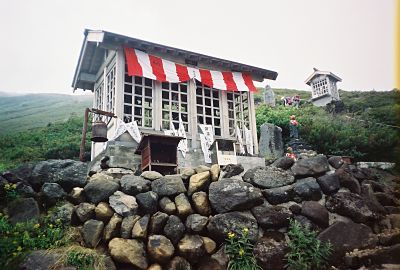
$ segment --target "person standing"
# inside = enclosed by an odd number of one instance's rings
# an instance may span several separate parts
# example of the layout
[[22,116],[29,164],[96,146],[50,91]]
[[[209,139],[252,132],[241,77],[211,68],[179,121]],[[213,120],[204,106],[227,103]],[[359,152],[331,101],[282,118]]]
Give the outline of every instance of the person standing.
[[291,115],[290,118],[289,128],[290,132],[290,139],[298,139],[298,124],[299,124],[297,120],[295,115]]

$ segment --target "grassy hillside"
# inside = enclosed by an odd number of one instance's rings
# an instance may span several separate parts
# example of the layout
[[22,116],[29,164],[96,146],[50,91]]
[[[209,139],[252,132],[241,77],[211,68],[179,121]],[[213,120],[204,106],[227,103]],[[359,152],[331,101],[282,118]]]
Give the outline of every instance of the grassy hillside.
[[38,94],[16,95],[11,95],[8,93],[0,92],[0,134],[12,133],[45,126],[49,123],[60,122],[64,122],[72,116],[83,116],[84,108],[92,106],[92,96],[53,94]]

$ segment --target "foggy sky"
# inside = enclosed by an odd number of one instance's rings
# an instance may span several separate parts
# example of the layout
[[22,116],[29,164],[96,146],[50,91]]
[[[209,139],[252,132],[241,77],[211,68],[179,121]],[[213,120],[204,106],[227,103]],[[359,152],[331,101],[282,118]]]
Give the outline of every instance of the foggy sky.
[[71,84],[83,39],[83,29],[100,29],[183,49],[273,70],[279,73],[276,81],[265,80],[261,85],[269,84],[273,87],[304,89],[309,89],[304,81],[313,72],[312,68],[331,71],[343,79],[338,88],[348,90],[391,90],[394,86],[394,0],[328,0],[230,1],[225,0],[179,1],[90,0],[70,1],[58,0],[11,0],[0,0],[1,59],[0,70],[0,91],[17,92],[47,92],[72,93]]

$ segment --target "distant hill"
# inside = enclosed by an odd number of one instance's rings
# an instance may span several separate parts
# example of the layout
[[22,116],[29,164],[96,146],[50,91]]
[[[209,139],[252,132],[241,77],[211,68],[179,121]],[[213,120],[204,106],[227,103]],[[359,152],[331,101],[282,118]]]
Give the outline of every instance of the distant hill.
[[0,92],[0,134],[3,134],[23,131],[38,127],[43,127],[51,123],[60,122],[64,122],[72,116],[82,116],[86,107],[90,107],[92,103],[92,95],[76,95],[54,94],[35,94],[13,95],[12,93]]

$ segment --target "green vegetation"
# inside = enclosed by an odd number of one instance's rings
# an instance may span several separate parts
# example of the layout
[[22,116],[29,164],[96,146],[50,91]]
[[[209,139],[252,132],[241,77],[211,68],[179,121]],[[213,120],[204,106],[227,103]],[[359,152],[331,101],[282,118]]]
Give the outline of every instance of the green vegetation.
[[[83,120],[82,118],[72,117],[63,123],[48,124],[46,127],[32,129],[32,130],[9,134],[0,135],[0,147],[1,151],[0,160],[0,171],[16,167],[17,166],[22,163],[50,159],[79,159],[79,153]],[[86,150],[90,151],[90,141],[87,137]]]
[[22,258],[25,253],[34,250],[58,247],[65,244],[64,237],[64,228],[59,219],[54,223],[50,222],[49,218],[45,217],[38,223],[29,222],[23,223],[18,223],[15,225],[10,224],[7,217],[0,212],[0,268],[9,266]]
[[83,116],[84,108],[92,106],[92,95],[73,95],[51,94],[44,94],[12,95],[5,95],[4,93],[0,93],[0,134],[8,134],[27,130],[39,127],[43,127],[50,123],[61,122],[67,121],[70,117]]
[[330,243],[326,243],[322,242],[317,239],[317,233],[308,229],[307,227],[303,227],[299,222],[295,220],[290,220],[290,227],[288,233],[289,239],[290,239],[288,243],[289,251],[285,256],[287,261],[287,266],[289,269],[298,270],[325,269],[327,266],[327,260],[332,250]]
[[237,236],[235,233],[231,232],[228,233],[228,237],[225,244],[225,253],[228,255],[229,261],[227,269],[230,270],[256,270],[261,269],[257,264],[256,260],[253,254],[253,246],[250,242],[249,235],[248,236],[249,231],[247,228],[243,228],[243,229]]
[[396,102],[398,94],[394,91],[375,94],[370,92],[348,92],[351,94],[341,94],[347,111],[340,114],[332,115],[326,112],[323,108],[314,106],[310,104],[304,104],[298,109],[291,107],[284,107],[280,105],[274,108],[269,107],[265,105],[260,105],[256,110],[256,115],[257,127],[266,122],[275,124],[282,128],[284,140],[288,140],[289,134],[289,116],[295,114],[300,124],[300,136],[313,146],[319,153],[335,155],[341,155],[352,156],[359,160],[374,161],[386,161],[395,162],[397,157],[398,149],[400,141],[399,136],[400,129],[388,126],[386,125],[396,125],[396,119],[399,106]]
[[77,250],[72,250],[68,252],[66,261],[66,265],[75,267],[79,270],[89,270],[94,269],[93,266],[95,259],[94,255],[91,253],[84,252]]

